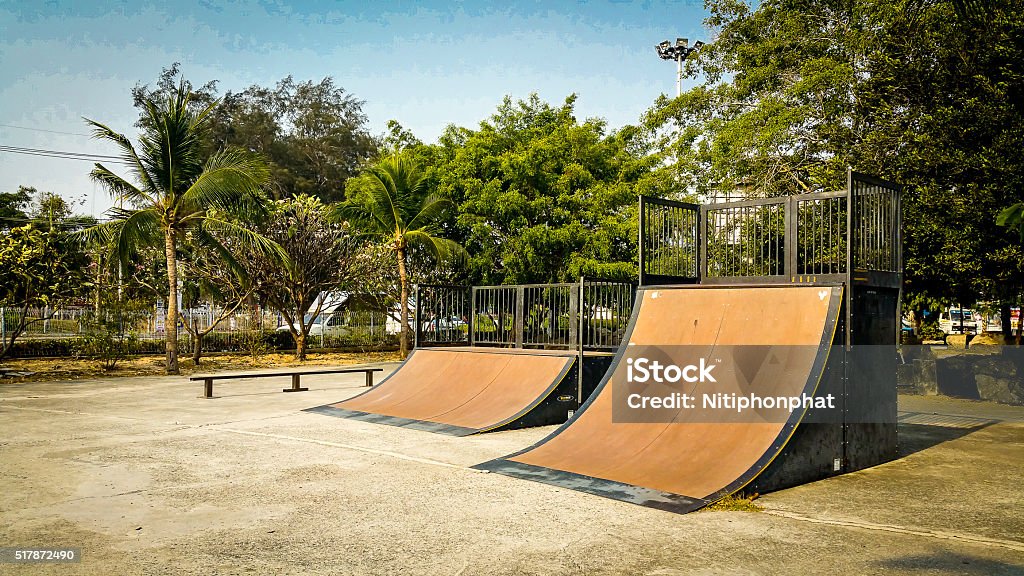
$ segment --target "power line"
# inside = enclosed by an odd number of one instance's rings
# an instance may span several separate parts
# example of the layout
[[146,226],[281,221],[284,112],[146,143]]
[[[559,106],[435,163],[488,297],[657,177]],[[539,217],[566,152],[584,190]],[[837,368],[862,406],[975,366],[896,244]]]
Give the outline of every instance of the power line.
[[31,131],[48,133],[80,136],[87,137],[91,137],[91,135],[87,134],[60,131],[26,127],[6,124],[0,124],[0,127],[3,127]]
[[17,149],[19,151],[45,153],[69,155],[84,156],[105,159],[116,159],[120,160],[120,157],[111,155],[74,152],[68,152],[45,149],[40,149],[6,145],[0,145],[2,147]]
[[[112,221],[110,218],[101,218],[85,215],[74,215],[66,219],[49,222],[44,216],[32,217],[4,216],[0,216],[0,222],[7,222],[13,224],[48,224],[57,227],[68,229],[83,228],[88,225],[80,219],[92,219],[96,224],[100,224]],[[79,221],[74,221],[79,218]],[[92,222],[87,223],[92,225]]]
[[132,164],[116,156],[76,152],[59,151],[55,150],[29,148],[5,145],[0,145],[0,152],[12,153],[42,157],[60,158],[64,159],[88,161],[92,162],[105,161],[127,165]]

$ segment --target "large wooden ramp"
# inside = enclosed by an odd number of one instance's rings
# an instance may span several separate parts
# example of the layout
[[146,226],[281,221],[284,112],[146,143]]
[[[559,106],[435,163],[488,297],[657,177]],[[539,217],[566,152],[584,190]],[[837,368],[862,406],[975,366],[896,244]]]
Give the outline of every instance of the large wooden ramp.
[[393,374],[369,391],[344,401],[307,410],[330,415],[459,436],[495,430],[563,423],[576,405],[576,353],[569,351],[554,352],[489,348],[416,349]]
[[[679,512],[690,512],[745,487],[778,456],[805,414],[802,409],[784,415],[764,413],[762,417],[721,418],[700,409],[678,410],[662,421],[633,423],[613,420],[613,406],[623,398],[616,398],[615,386],[625,386],[628,356],[634,349],[660,350],[669,355],[691,354],[691,359],[667,358],[678,363],[692,359],[692,354],[715,359],[723,366],[740,366],[731,372],[718,372],[718,381],[691,385],[690,392],[740,394],[754,391],[763,396],[814,395],[828,358],[842,303],[842,286],[780,286],[743,288],[700,286],[645,290],[638,292],[632,326],[607,375],[588,402],[562,427],[529,449],[475,467],[612,498]],[[743,377],[743,366],[761,361],[765,368]],[[763,359],[772,358],[776,365],[770,366]]]

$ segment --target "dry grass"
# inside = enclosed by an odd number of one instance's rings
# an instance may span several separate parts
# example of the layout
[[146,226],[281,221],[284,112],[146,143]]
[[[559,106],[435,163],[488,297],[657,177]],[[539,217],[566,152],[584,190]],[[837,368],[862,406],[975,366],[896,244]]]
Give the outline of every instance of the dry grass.
[[[31,376],[1,379],[0,383],[11,382],[71,380],[101,377],[106,378],[165,374],[165,365],[163,356],[143,356],[119,362],[114,370],[104,370],[96,360],[67,358],[55,359],[12,359],[4,361],[3,366],[16,371],[33,372]],[[184,356],[179,358],[181,375],[273,367],[333,365],[331,366],[396,361],[401,360],[397,351],[384,352],[342,352],[308,353],[306,362],[295,361],[294,355],[274,353],[263,355],[255,362],[248,354],[219,354],[202,358],[200,366],[194,367],[190,357]]]
[[724,497],[713,504],[702,509],[702,511],[720,512],[725,511],[754,512],[760,512],[765,509],[754,501],[760,496],[756,493],[749,496],[745,496],[741,493]]

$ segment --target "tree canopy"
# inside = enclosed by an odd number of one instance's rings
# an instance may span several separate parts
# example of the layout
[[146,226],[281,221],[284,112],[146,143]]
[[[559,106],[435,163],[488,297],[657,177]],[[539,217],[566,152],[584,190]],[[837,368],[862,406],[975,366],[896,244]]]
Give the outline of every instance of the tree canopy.
[[[10,314],[6,315],[5,338],[0,344],[0,359],[5,356],[18,338],[33,323],[46,320],[55,310],[81,295],[90,286],[86,273],[88,261],[79,243],[59,227],[40,228],[35,223],[13,228],[0,235],[0,307],[9,309]],[[38,311],[34,317],[30,309],[48,307],[48,312]]]
[[755,9],[737,0],[710,1],[708,25],[717,36],[687,64],[690,75],[703,74],[706,82],[675,99],[661,98],[647,115],[646,126],[659,132],[677,183],[702,191],[750,185],[765,196],[841,187],[847,165],[904,184],[904,220],[906,287],[912,299],[969,301],[978,296],[1001,297],[1020,289],[1024,274],[1024,254],[1015,233],[995,225],[999,212],[1022,199],[1024,124],[1021,105],[1024,88],[1024,6],[1016,0],[991,3],[889,2],[881,0],[803,1],[768,0]]
[[428,175],[437,192],[453,200],[459,208],[455,224],[458,237],[469,252],[469,275],[473,283],[553,282],[575,279],[582,275],[617,279],[635,277],[636,198],[638,193],[666,194],[666,188],[658,178],[640,133],[630,127],[609,134],[603,120],[589,119],[581,122],[574,116],[575,96],[569,96],[561,106],[551,106],[534,94],[524,101],[504,100],[495,113],[475,130],[450,126],[428,154],[433,166]]
[[145,126],[144,102],[155,97],[164,98],[176,91],[179,85],[192,92],[191,105],[194,109],[210,108],[208,127],[201,144],[207,154],[226,147],[254,151],[264,157],[270,169],[270,193],[276,200],[305,194],[317,197],[326,203],[344,201],[346,181],[359,173],[377,150],[377,141],[369,132],[362,102],[328,76],[318,81],[297,81],[289,75],[272,86],[253,85],[241,91],[229,91],[220,96],[215,79],[197,87],[183,77],[179,64],[175,63],[163,71],[153,86],[139,85],[132,91],[136,106],[142,111],[139,126]]

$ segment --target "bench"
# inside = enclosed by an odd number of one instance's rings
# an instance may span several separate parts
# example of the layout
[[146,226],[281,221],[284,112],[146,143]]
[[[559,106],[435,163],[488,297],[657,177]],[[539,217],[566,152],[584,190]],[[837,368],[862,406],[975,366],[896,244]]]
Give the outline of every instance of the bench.
[[292,386],[283,390],[283,392],[298,392],[309,390],[300,386],[300,379],[301,375],[352,373],[365,373],[366,380],[364,384],[368,387],[373,386],[373,372],[383,372],[383,368],[329,368],[325,369],[314,369],[294,371],[265,372],[253,373],[235,373],[200,375],[190,376],[189,381],[203,381],[204,387],[203,398],[213,398],[213,381],[219,380],[258,378],[285,376],[291,376]]

